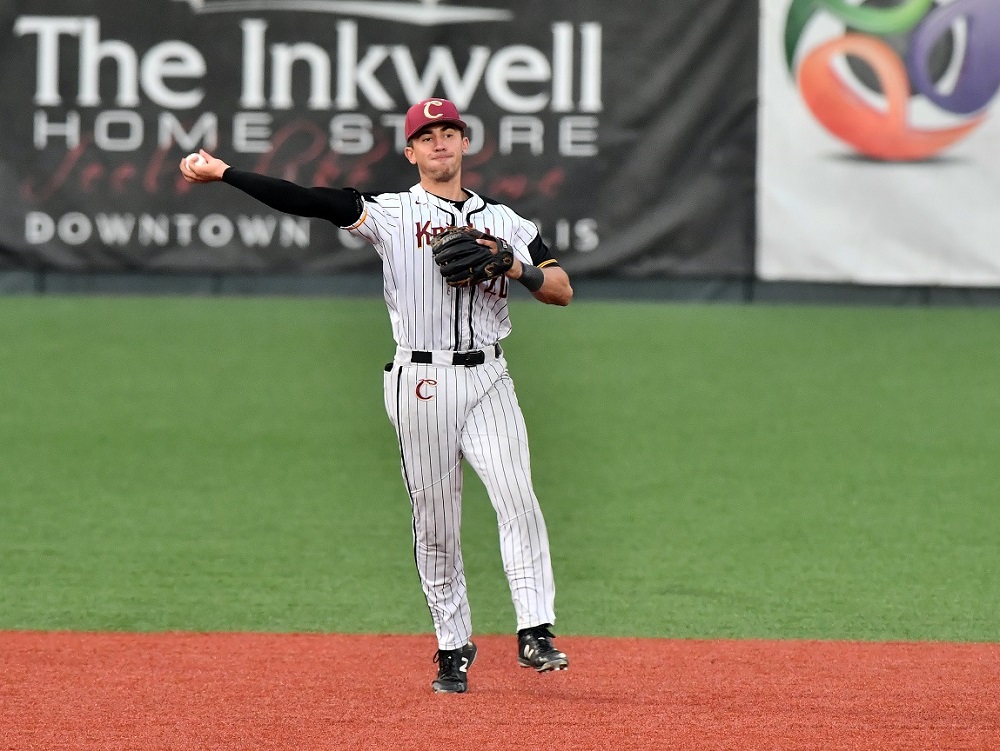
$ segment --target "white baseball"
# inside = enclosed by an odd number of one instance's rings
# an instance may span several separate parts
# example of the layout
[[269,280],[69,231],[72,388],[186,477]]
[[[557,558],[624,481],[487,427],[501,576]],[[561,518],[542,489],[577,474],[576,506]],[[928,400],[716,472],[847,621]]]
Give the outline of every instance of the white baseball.
[[207,164],[207,160],[201,155],[197,153],[190,153],[185,159],[186,163],[190,166]]

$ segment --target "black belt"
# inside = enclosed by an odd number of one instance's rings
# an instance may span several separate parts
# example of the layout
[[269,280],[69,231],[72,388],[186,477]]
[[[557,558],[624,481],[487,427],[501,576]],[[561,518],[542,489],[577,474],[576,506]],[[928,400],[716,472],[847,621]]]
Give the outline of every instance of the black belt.
[[[474,350],[476,351],[454,352],[452,356],[452,365],[470,367],[484,364],[486,361],[486,352],[482,350]],[[417,364],[432,364],[432,353],[427,351],[411,351],[411,362]],[[495,357],[499,358],[503,351],[498,343],[492,346]]]

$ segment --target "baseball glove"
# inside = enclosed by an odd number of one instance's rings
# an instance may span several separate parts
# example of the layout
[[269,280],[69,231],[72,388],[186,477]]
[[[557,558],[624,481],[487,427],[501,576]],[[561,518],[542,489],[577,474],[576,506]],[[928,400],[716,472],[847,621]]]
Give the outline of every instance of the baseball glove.
[[[430,243],[434,259],[448,285],[455,287],[476,285],[504,274],[512,267],[514,259],[513,252],[508,243],[502,239],[482,232],[470,226],[449,228],[432,238]],[[487,239],[497,243],[498,249],[495,254],[488,246],[477,243],[477,239]]]

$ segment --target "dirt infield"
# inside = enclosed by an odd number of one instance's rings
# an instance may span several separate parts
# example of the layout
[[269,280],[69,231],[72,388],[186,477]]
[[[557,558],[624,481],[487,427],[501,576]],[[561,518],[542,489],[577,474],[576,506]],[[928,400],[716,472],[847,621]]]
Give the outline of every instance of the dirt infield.
[[467,747],[474,749],[582,749],[910,749],[924,751],[1000,748],[1000,645],[604,639],[561,636],[559,643],[571,657],[570,671],[543,675],[517,667],[512,637],[478,637],[480,651],[466,695],[433,695],[428,686],[435,673],[432,637],[223,634],[107,634],[0,632],[0,750],[98,749],[120,751],[247,749],[421,749]]

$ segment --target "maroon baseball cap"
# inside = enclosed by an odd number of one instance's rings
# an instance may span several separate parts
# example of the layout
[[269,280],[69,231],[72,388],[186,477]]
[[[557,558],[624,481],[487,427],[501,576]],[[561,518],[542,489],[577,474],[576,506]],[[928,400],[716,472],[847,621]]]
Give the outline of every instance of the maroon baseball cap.
[[436,124],[446,123],[458,125],[463,130],[467,128],[466,123],[462,120],[455,104],[448,100],[440,98],[430,98],[412,105],[407,112],[405,120],[405,137],[408,142],[418,131],[425,127]]

